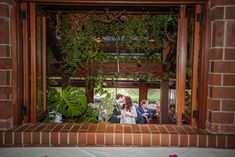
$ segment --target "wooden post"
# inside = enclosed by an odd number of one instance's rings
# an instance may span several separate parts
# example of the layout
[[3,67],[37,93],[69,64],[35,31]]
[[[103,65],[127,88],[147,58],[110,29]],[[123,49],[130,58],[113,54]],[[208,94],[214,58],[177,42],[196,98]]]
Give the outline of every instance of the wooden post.
[[30,79],[31,85],[31,120],[32,123],[36,123],[36,111],[37,95],[36,86],[37,82],[36,65],[36,30],[36,14],[35,3],[30,3],[30,49],[30,55],[31,61],[30,66],[31,64],[31,71],[30,69],[31,75],[31,81]]
[[185,96],[186,76],[186,72],[187,52],[187,24],[186,11],[186,7],[185,5],[181,5],[180,8],[180,17],[178,23],[178,30],[177,49],[177,54],[176,73],[176,101],[177,119],[177,123],[178,125],[182,125],[182,114],[184,109],[185,101]]
[[161,81],[160,88],[161,92],[160,103],[160,122],[161,124],[165,124],[169,123],[168,115],[169,113],[168,114],[169,109],[168,104],[169,86],[169,83],[166,81]]
[[29,33],[29,24],[27,15],[28,15],[27,13],[29,13],[27,5],[27,3],[21,3],[21,11],[22,11],[26,12],[26,19],[22,20],[21,19],[22,27],[22,42],[23,60],[22,58],[23,62],[22,61],[23,65],[23,104],[26,108],[27,109],[27,113],[25,117],[24,118],[24,123],[29,123],[30,121],[30,116],[29,112],[30,106],[30,95],[31,93],[29,91],[30,84],[29,77],[29,48],[29,39],[28,41]]
[[201,12],[201,5],[196,5],[196,9],[194,21],[194,31],[193,48],[193,57],[192,62],[193,60],[192,67],[192,80],[191,85],[192,89],[192,97],[191,106],[190,111],[191,109],[190,121],[190,125],[192,126],[196,126],[196,121],[193,117],[193,113],[197,108],[197,94],[198,76],[198,64],[199,58],[200,40],[200,21],[198,21],[198,17],[197,17]]
[[202,39],[201,43],[202,49],[201,47],[200,62],[200,69],[199,90],[198,102],[199,106],[199,114],[198,127],[204,129],[205,127],[206,118],[207,114],[207,100],[208,82],[208,42],[208,5],[205,4],[203,7],[203,12],[202,31]]
[[147,100],[147,96],[148,88],[147,88],[144,86],[143,86],[139,88],[139,103],[143,100]]

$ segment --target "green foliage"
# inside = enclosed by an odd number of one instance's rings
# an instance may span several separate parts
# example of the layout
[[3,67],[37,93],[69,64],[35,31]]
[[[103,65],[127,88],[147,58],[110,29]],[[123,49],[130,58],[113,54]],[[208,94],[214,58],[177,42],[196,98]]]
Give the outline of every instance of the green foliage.
[[[62,24],[61,26],[62,42],[62,46],[61,48],[63,56],[62,68],[59,70],[63,73],[61,74],[73,76],[76,74],[76,69],[79,67],[87,70],[89,75],[91,68],[91,63],[95,62],[100,63],[107,61],[120,59],[120,57],[114,57],[103,52],[103,51],[99,44],[96,40],[98,37],[103,42],[102,40],[106,40],[105,44],[116,48],[117,52],[120,49],[125,49],[129,51],[130,55],[137,52],[147,54],[143,57],[138,58],[134,58],[140,62],[160,62],[160,58],[151,54],[158,51],[162,48],[162,38],[168,39],[174,46],[176,42],[177,28],[177,16],[169,15],[165,16],[147,15],[127,15],[127,19],[125,22],[121,21],[117,18],[112,20],[107,20],[107,16],[104,12],[104,14],[98,15],[93,14],[91,15],[63,14],[61,20]],[[131,60],[128,57],[124,60]],[[152,42],[148,41],[152,40]]]
[[56,113],[61,113],[68,121],[68,119],[72,119],[76,121],[89,122],[97,122],[96,117],[97,116],[93,109],[88,106],[86,96],[84,91],[76,87],[68,87],[64,89],[63,89],[61,93],[57,92],[55,88],[51,87],[49,88],[48,89],[48,108],[50,111],[54,111]]
[[114,101],[112,97],[111,93],[110,93],[102,87],[106,86],[106,84],[104,82],[104,78],[101,76],[100,75],[96,84],[96,89],[95,93],[98,95],[99,99],[97,102],[98,108],[98,110],[97,110],[99,114],[99,116],[103,117],[105,122],[107,122],[110,118],[113,112],[113,103]]

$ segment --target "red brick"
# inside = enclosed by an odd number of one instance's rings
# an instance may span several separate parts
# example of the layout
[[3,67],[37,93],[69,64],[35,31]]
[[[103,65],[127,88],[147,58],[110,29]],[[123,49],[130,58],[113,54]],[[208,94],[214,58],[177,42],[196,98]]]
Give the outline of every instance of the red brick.
[[235,100],[222,100],[222,110],[227,111],[235,111]]
[[161,146],[169,146],[169,134],[162,134],[161,137]]
[[149,134],[150,132],[150,131],[147,125],[141,125],[141,131],[142,133],[146,133]]
[[196,135],[190,134],[189,145],[191,147],[197,147],[197,135],[195,134]]
[[80,130],[81,125],[80,124],[76,124],[74,125],[73,125],[70,131],[71,132],[76,132],[74,133],[78,132],[79,128]]
[[235,86],[235,75],[224,75],[223,81],[223,85],[228,86]]
[[3,118],[0,124],[0,128],[10,128],[11,127],[11,123],[7,120],[3,120]]
[[185,147],[188,146],[188,135],[186,134],[180,134],[180,145],[181,147]]
[[134,124],[132,126],[132,131],[135,133],[140,133],[141,131],[140,127],[138,126],[140,125]]
[[226,16],[225,14],[226,19],[235,19],[235,7],[233,6],[230,6],[226,7]]
[[176,129],[178,133],[182,134],[186,134],[186,132],[183,128],[182,126],[175,126],[175,130]]
[[201,147],[206,147],[207,145],[206,144],[207,140],[206,135],[199,135],[199,142],[198,146]]
[[208,108],[209,110],[218,111],[220,110],[220,100],[215,100],[208,98]]
[[31,140],[32,136],[32,132],[28,131],[23,133],[24,134],[23,139],[24,144],[32,144]]
[[0,129],[0,145],[4,144],[3,143],[4,138],[3,140],[4,135],[3,137],[4,131],[1,131]]
[[123,137],[123,133],[119,132],[117,133],[115,133],[115,145],[123,145],[123,139],[122,141]]
[[216,147],[216,135],[208,135],[208,147]]
[[78,144],[81,145],[86,145],[87,143],[87,135],[86,134],[88,133],[84,132],[78,132]]
[[99,124],[97,130],[97,132],[104,132],[106,128],[106,124]]
[[216,21],[213,23],[213,27],[212,42],[212,47],[214,47],[223,46],[224,36],[224,21]]
[[0,57],[10,57],[11,56],[10,51],[10,50],[9,46],[5,45],[0,45]]
[[211,85],[221,85],[221,74],[209,74],[208,83]]
[[104,133],[100,133],[98,132],[97,131],[96,136],[97,145],[104,145]]
[[176,132],[176,129],[171,125],[166,125],[166,128],[168,132]]
[[226,38],[226,46],[229,47],[235,47],[235,41],[234,43],[235,39],[235,35],[234,37],[235,31],[234,27],[235,29],[235,21],[227,21],[227,25]]
[[232,49],[225,49],[225,59],[228,60],[235,60],[235,48],[230,48]]
[[217,123],[230,124],[234,124],[234,113],[218,112],[213,112],[209,111],[209,121],[213,123]]
[[106,128],[106,132],[109,133],[114,133],[114,125],[108,125]]
[[12,59],[10,58],[0,58],[0,65],[1,69],[12,69]]
[[217,6],[220,5],[218,6],[225,5],[234,5],[235,3],[235,1],[233,0],[211,0],[211,7]]
[[150,130],[151,133],[159,133],[159,132],[158,128],[154,125],[156,124],[148,124],[148,126]]
[[133,133],[133,144],[136,145],[141,145],[142,144],[141,141],[141,137],[142,135],[138,133]]
[[214,49],[209,49],[209,57],[208,55],[209,60],[222,60],[223,56],[223,49],[221,48],[212,48]]
[[124,145],[132,145],[132,133],[124,133]]
[[194,130],[191,126],[188,125],[184,125],[182,126],[185,131],[189,134],[189,133],[194,134],[195,133]]
[[0,111],[1,111],[0,115],[0,119],[7,119],[11,117],[12,109],[11,101],[0,101]]
[[60,133],[56,132],[51,132],[51,144],[56,145],[58,145],[59,144],[58,135]]
[[78,139],[77,132],[69,132],[69,144],[72,145],[77,145],[78,143]]
[[[6,99],[10,100],[12,91],[12,87],[0,87],[0,99]],[[6,103],[11,101],[2,101],[4,100],[0,101],[0,107],[1,105],[1,104]]]
[[56,145],[60,144],[59,143],[59,138],[58,140],[59,136],[59,133],[62,129],[64,126],[63,124],[59,124],[58,126],[57,124],[51,132],[51,144]]
[[87,132],[87,144],[90,145],[95,145],[96,143],[95,144],[96,137],[95,136],[95,132]]
[[211,72],[226,73],[235,73],[235,67],[234,69],[235,65],[235,62],[233,61],[225,61],[227,62],[219,61],[212,61],[211,64]]
[[87,124],[83,123],[79,130],[80,131],[84,131],[84,132],[88,131],[88,130],[90,126],[90,124]]
[[93,124],[89,126],[91,127],[88,129],[88,132],[96,132],[97,130],[98,125],[97,124]]
[[42,144],[50,145],[48,144],[50,144],[49,141],[50,140],[49,137],[49,132],[42,132]]
[[9,17],[9,6],[4,4],[0,4],[0,17]]
[[0,18],[0,44],[9,44],[9,20],[2,18]]
[[73,126],[73,124],[71,123],[67,123],[69,124],[65,124],[65,125],[61,131],[62,132],[69,132],[70,130]]
[[11,82],[10,77],[11,72],[9,71],[0,71],[0,75],[1,77],[0,81],[0,85],[10,85],[10,80]]
[[117,124],[115,126],[115,132],[122,133],[123,131],[123,125]]
[[219,131],[219,125],[217,124],[209,123],[207,120],[206,124],[206,128],[209,132],[218,133]]
[[68,140],[69,136],[67,135],[70,133],[66,132],[62,131],[64,132],[60,132],[60,144],[66,144],[64,145],[68,144]]
[[213,98],[225,98],[229,99],[233,98],[231,99],[235,98],[235,87],[210,87],[210,97]]
[[113,140],[114,142],[113,133],[106,133],[106,145],[113,145],[114,144]]
[[5,144],[13,144],[13,137],[12,139],[13,132],[11,131],[6,131],[5,134]]
[[179,135],[177,134],[171,134],[171,146],[178,146]]
[[212,21],[218,19],[223,19],[224,11],[224,7],[216,7],[210,10],[210,20]]
[[41,136],[40,138],[40,132],[33,132],[32,134],[33,140],[32,138],[33,142],[32,144],[40,144],[40,140]]
[[234,134],[235,132],[235,124],[231,125],[221,125],[220,128],[221,133],[232,134]]
[[233,149],[235,149],[235,141],[234,143],[235,139],[235,135],[230,135],[228,136],[227,137],[227,147]]
[[142,138],[143,146],[151,146],[151,134],[145,133],[143,135],[142,133]]
[[167,134],[168,132],[164,126],[158,126],[158,130],[159,129],[161,134]]
[[217,138],[217,147],[220,148],[225,148],[226,146],[226,139],[225,135],[218,135]]
[[[154,145],[159,146],[160,144],[160,134],[152,134],[152,145]],[[134,140],[135,140],[135,139],[134,138]]]

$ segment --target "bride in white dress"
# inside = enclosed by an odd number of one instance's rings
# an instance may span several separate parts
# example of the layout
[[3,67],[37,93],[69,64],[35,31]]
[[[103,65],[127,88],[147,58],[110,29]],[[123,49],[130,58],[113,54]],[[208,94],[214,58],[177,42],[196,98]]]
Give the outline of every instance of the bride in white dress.
[[131,99],[131,97],[127,96],[125,96],[125,101],[121,109],[121,114],[122,116],[120,122],[122,124],[136,124],[136,120],[135,119],[137,116],[137,114],[135,106],[134,107]]

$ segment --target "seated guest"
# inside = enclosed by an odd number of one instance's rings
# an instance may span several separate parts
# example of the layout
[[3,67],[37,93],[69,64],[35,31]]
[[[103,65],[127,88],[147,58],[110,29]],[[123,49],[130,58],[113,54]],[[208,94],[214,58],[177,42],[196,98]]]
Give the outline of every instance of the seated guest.
[[154,118],[156,123],[160,123],[160,102],[158,102],[156,106],[156,113],[154,114]]
[[136,109],[133,104],[131,98],[132,97],[126,96],[125,95],[124,103],[121,109],[121,116],[122,114],[120,121],[121,124],[136,124],[136,120],[135,119],[137,116]]
[[171,124],[176,124],[176,112],[175,105],[173,104],[171,104],[169,108],[169,113],[168,116],[170,125]]
[[147,107],[148,103],[147,100],[142,100],[139,107],[137,109],[137,113],[140,118],[138,119],[138,123],[141,124],[147,124],[149,123],[151,118],[152,118],[152,111],[148,108]]

